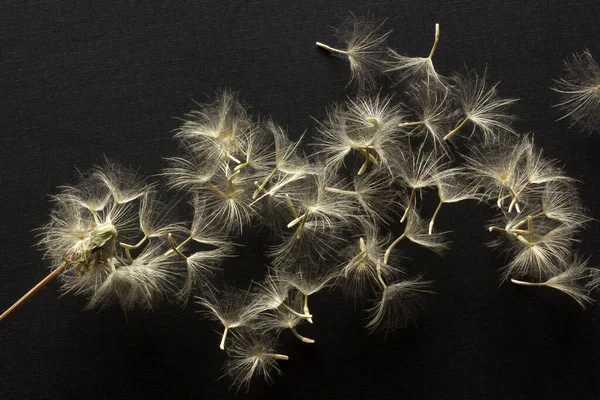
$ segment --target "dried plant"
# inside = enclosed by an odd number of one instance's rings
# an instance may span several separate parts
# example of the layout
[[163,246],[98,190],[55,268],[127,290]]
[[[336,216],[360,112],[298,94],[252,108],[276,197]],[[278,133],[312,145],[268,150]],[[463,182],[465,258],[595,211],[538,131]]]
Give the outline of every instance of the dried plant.
[[103,307],[116,302],[126,311],[136,307],[150,309],[162,298],[181,293],[191,276],[197,276],[193,268],[198,268],[200,260],[210,259],[212,267],[219,263],[224,254],[220,252],[199,252],[189,257],[192,262],[181,268],[180,256],[184,243],[174,247],[172,235],[181,231],[181,225],[169,224],[154,197],[153,186],[147,184],[134,173],[108,161],[105,166],[93,169],[89,174],[83,175],[80,185],[63,187],[61,193],[53,197],[54,203],[50,222],[41,228],[39,245],[44,248],[52,269],[51,273],[18,301],[0,317],[4,318],[54,278],[61,276],[64,291],[85,295],[89,300],[87,308]]
[[[164,173],[169,187],[189,196],[191,215],[185,222],[172,223],[168,216],[174,207],[159,202],[159,187],[145,182],[137,174],[109,162],[85,175],[77,186],[65,186],[54,198],[49,222],[40,229],[41,242],[52,272],[0,317],[0,321],[51,280],[60,276],[63,290],[88,297],[88,308],[118,304],[126,311],[134,308],[151,309],[162,299],[185,302],[199,289],[196,299],[204,316],[222,324],[220,347],[230,355],[225,368],[237,389],[248,388],[255,375],[270,381],[279,370],[276,361],[289,359],[273,350],[280,334],[287,329],[304,343],[315,343],[298,331],[301,324],[314,322],[308,303],[310,296],[326,288],[343,287],[355,300],[372,299],[366,328],[389,333],[413,320],[432,283],[408,275],[408,259],[401,260],[393,250],[404,239],[441,254],[448,246],[444,234],[433,230],[442,205],[470,199],[493,204],[498,214],[487,227],[495,236],[490,246],[506,250],[510,258],[502,272],[502,280],[525,286],[543,286],[564,292],[583,307],[593,301],[589,294],[600,285],[600,270],[588,267],[575,250],[581,230],[589,220],[578,196],[575,180],[565,175],[557,162],[546,158],[529,135],[519,136],[510,125],[512,118],[506,111],[516,100],[498,98],[497,85],[487,86],[484,75],[470,71],[447,80],[436,71],[432,60],[440,37],[438,24],[429,57],[407,57],[389,49],[387,61],[382,42],[389,37],[372,19],[352,17],[337,31],[342,49],[316,44],[348,60],[358,94],[329,108],[325,120],[317,123],[315,155],[303,153],[303,140],[291,141],[286,131],[270,119],[252,117],[236,94],[226,90],[186,115],[175,136],[180,145],[179,156],[168,158]],[[597,127],[600,116],[600,70],[587,51],[566,62],[566,77],[558,81],[556,90],[564,96],[560,108],[587,131]],[[269,268],[263,280],[244,291],[225,283],[216,289],[213,279],[223,258],[234,256],[234,236],[247,232],[268,235]],[[392,95],[386,89],[374,87],[377,72],[393,73],[406,90]],[[439,200],[430,220],[419,214],[427,188],[435,188]],[[390,243],[394,220],[404,223],[404,232]],[[467,141],[450,141],[468,125]]]

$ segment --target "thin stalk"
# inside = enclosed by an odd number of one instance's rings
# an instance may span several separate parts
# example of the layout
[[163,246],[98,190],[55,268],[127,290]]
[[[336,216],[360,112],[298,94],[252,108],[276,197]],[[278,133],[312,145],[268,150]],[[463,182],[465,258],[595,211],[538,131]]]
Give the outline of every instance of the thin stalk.
[[405,232],[395,240],[388,248],[385,253],[384,258],[384,264],[387,264],[387,262],[391,253],[392,249],[403,239],[406,237],[406,232]]
[[408,213],[414,201],[416,190],[414,187],[411,191],[411,196],[410,194],[409,202],[405,211],[400,221],[401,222],[403,223],[406,219],[408,215]]
[[119,203],[115,200],[114,199],[111,209],[108,214],[108,219],[110,220],[114,215],[115,210],[116,212],[116,207],[117,207]]
[[64,271],[68,267],[70,263],[66,260],[62,265],[56,268],[18,300],[1,315],[0,316],[0,322],[9,315],[46,285],[54,279]]
[[361,175],[367,170],[369,163],[368,159],[365,159],[365,160],[361,166],[361,167],[358,172],[357,175]]
[[241,161],[236,158],[227,151],[226,152],[225,151],[226,155],[226,156],[237,164],[241,164]]
[[298,217],[297,211],[296,210],[291,200],[290,196],[286,193],[286,200],[287,204],[292,216],[292,218],[297,219]]
[[[304,312],[306,315],[310,315],[310,312],[308,306],[308,295],[306,294],[304,294]],[[312,324],[313,322],[312,318],[307,318],[307,321]]]
[[529,286],[545,286],[546,284],[546,282],[528,282],[515,279],[511,279],[511,282],[518,285]]
[[[234,169],[234,173],[229,176],[228,178],[228,182],[231,184],[233,184],[233,180],[241,173],[241,170],[239,169]],[[241,163],[240,165],[242,165]]]
[[222,335],[222,338],[219,347],[221,350],[225,350],[225,344],[226,338],[229,328],[226,326],[225,325],[224,331]]
[[357,192],[355,191],[345,190],[334,188],[329,187],[325,187],[325,191],[338,194],[352,196],[357,196]]
[[179,249],[179,248],[175,246],[171,233],[169,233],[167,239],[168,237],[168,241],[173,251],[183,258],[183,259],[187,261],[188,259]]
[[291,228],[293,227],[304,220],[306,217],[306,213],[299,216],[297,217],[289,223],[288,222],[287,228]]
[[338,54],[348,55],[348,52],[343,50],[340,50],[329,46],[325,44],[320,42],[316,42],[316,44],[317,46],[322,48],[331,52],[340,53]]
[[497,202],[497,206],[498,208],[502,208],[502,205],[505,199],[506,199],[512,196],[511,195],[510,193],[504,196],[502,196],[504,189],[502,186],[500,189],[499,196]]
[[488,228],[489,232],[498,231],[515,235],[515,236],[520,235],[529,234],[532,232],[531,231],[519,229],[513,229],[515,228],[507,229],[502,228],[500,227],[492,226]]
[[401,123],[397,126],[399,127],[401,127],[416,126],[421,125],[425,123],[425,121],[416,121],[412,122],[407,122]]
[[519,235],[517,235],[517,239],[523,243],[531,247],[535,246],[536,243],[531,242],[524,238],[526,237]]
[[291,331],[294,335],[295,336],[302,341],[310,344],[315,343],[315,340],[305,337],[298,333],[294,327],[290,326],[290,329]]
[[435,28],[435,37],[434,42],[432,48],[428,57],[430,59],[432,59],[433,56],[437,47],[439,41],[440,31],[439,25],[440,24],[436,23]]
[[252,199],[255,200],[258,195],[265,187],[268,182],[273,176],[277,171],[278,169],[276,166],[267,176],[263,181],[257,188],[253,194]]
[[465,117],[460,124],[447,134],[443,139],[445,141],[447,141],[453,136],[468,122],[469,118],[467,117]]
[[362,252],[366,254],[366,244],[364,238],[360,237],[359,240],[359,247],[361,251]]
[[523,225],[523,224],[528,223],[528,218],[531,217],[532,220],[540,217],[545,215],[545,212],[541,211],[540,213],[529,216],[523,219],[513,226],[512,228],[518,228]]
[[[179,250],[186,244],[192,240],[193,240],[192,236],[189,236],[189,237],[182,241],[176,248],[178,250]],[[164,253],[163,256],[167,256],[173,253],[174,251],[174,249],[170,249]]]
[[527,184],[523,185],[515,195],[514,195],[512,200],[509,206],[508,211],[510,213],[517,203],[518,198],[527,187],[529,183],[529,181]]
[[302,314],[296,311],[285,303],[280,304],[289,312],[295,315],[304,319],[308,319],[312,318],[312,315],[308,314]]
[[377,164],[378,162],[376,158],[372,155],[370,151],[370,147],[359,147],[355,148],[363,157],[374,164]]
[[129,260],[133,260],[132,259],[130,252],[131,249],[136,249],[140,247],[148,238],[148,237],[149,236],[145,235],[144,236],[137,244],[133,245],[128,244],[121,242],[119,244],[121,247],[125,249],[126,256],[127,256]]
[[278,360],[289,360],[289,357],[286,355],[276,354],[266,353],[262,356]]
[[381,272],[381,268],[379,263],[378,261],[376,269],[377,271],[377,276],[379,281],[382,286],[382,288],[384,291],[387,287],[387,285],[383,279]]
[[225,193],[215,185],[209,182],[208,183],[209,187],[220,197],[225,200],[228,200],[229,198],[227,194]]
[[430,236],[431,235],[433,231],[434,222],[441,208],[444,203],[443,200],[440,199],[439,203],[435,211],[429,224],[429,228],[428,232]]

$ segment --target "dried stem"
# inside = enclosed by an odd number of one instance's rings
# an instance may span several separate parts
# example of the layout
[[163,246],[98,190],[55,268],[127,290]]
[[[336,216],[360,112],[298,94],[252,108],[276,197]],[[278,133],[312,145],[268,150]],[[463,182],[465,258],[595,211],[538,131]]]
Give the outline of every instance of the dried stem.
[[18,300],[1,315],[0,316],[0,322],[9,315],[46,285],[54,279],[64,271],[70,264],[67,260],[63,264],[56,268]]

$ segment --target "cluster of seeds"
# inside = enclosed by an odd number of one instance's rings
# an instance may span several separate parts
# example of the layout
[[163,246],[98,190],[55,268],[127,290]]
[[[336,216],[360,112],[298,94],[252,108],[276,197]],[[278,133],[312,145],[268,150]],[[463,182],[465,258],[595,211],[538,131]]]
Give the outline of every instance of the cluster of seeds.
[[[316,341],[301,334],[301,324],[314,322],[308,298],[327,287],[339,287],[356,301],[372,303],[366,310],[366,328],[387,333],[407,325],[419,308],[421,295],[431,292],[431,284],[419,275],[410,277],[398,251],[401,246],[421,246],[440,254],[448,248],[444,233],[435,228],[436,217],[452,204],[466,199],[488,204],[498,210],[498,217],[487,226],[490,232],[500,235],[490,244],[506,249],[512,255],[502,278],[522,285],[550,287],[562,291],[584,306],[598,280],[574,248],[577,233],[588,220],[578,199],[574,180],[564,175],[556,162],[545,159],[529,134],[521,138],[512,127],[508,108],[517,100],[498,97],[497,88],[474,71],[443,77],[434,66],[433,59],[440,37],[439,25],[435,26],[434,42],[427,57],[410,57],[385,48],[386,33],[370,19],[352,17],[337,31],[340,49],[318,42],[318,46],[348,61],[356,91],[350,98],[329,108],[326,118],[319,122],[310,148],[290,139],[285,130],[269,119],[259,120],[248,113],[236,95],[227,90],[186,116],[175,136],[181,147],[180,156],[171,158],[163,174],[170,188],[186,193],[194,210],[191,223],[168,223],[168,209],[157,200],[157,186],[145,184],[137,176],[110,163],[83,176],[79,186],[64,187],[55,200],[50,222],[41,229],[41,242],[52,265],[52,273],[20,301],[24,301],[53,277],[60,276],[65,291],[88,296],[88,307],[101,307],[117,302],[125,311],[137,306],[148,310],[164,297],[186,302],[192,292],[205,315],[223,325],[220,347],[230,355],[226,367],[236,388],[247,387],[255,375],[270,380],[279,360],[289,359],[275,350],[277,339],[285,329],[307,345]],[[235,256],[233,241],[245,231],[260,229],[270,236],[264,279],[243,290],[211,279],[223,258]],[[570,77],[559,81],[559,91],[569,97],[562,104],[577,123],[584,120],[583,113],[598,108],[598,89],[578,92],[579,72],[599,72],[588,52],[575,58]],[[437,193],[437,208],[427,214],[422,207],[426,193]],[[392,85],[378,86],[383,75]],[[599,113],[583,124],[588,129]]]

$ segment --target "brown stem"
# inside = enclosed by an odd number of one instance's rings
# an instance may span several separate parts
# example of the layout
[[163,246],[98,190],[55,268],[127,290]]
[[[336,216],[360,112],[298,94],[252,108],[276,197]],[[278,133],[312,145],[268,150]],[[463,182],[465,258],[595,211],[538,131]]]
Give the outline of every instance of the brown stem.
[[0,322],[9,315],[46,285],[54,279],[64,271],[70,264],[67,260],[62,265],[56,268],[52,271],[43,279],[18,300],[0,316]]

